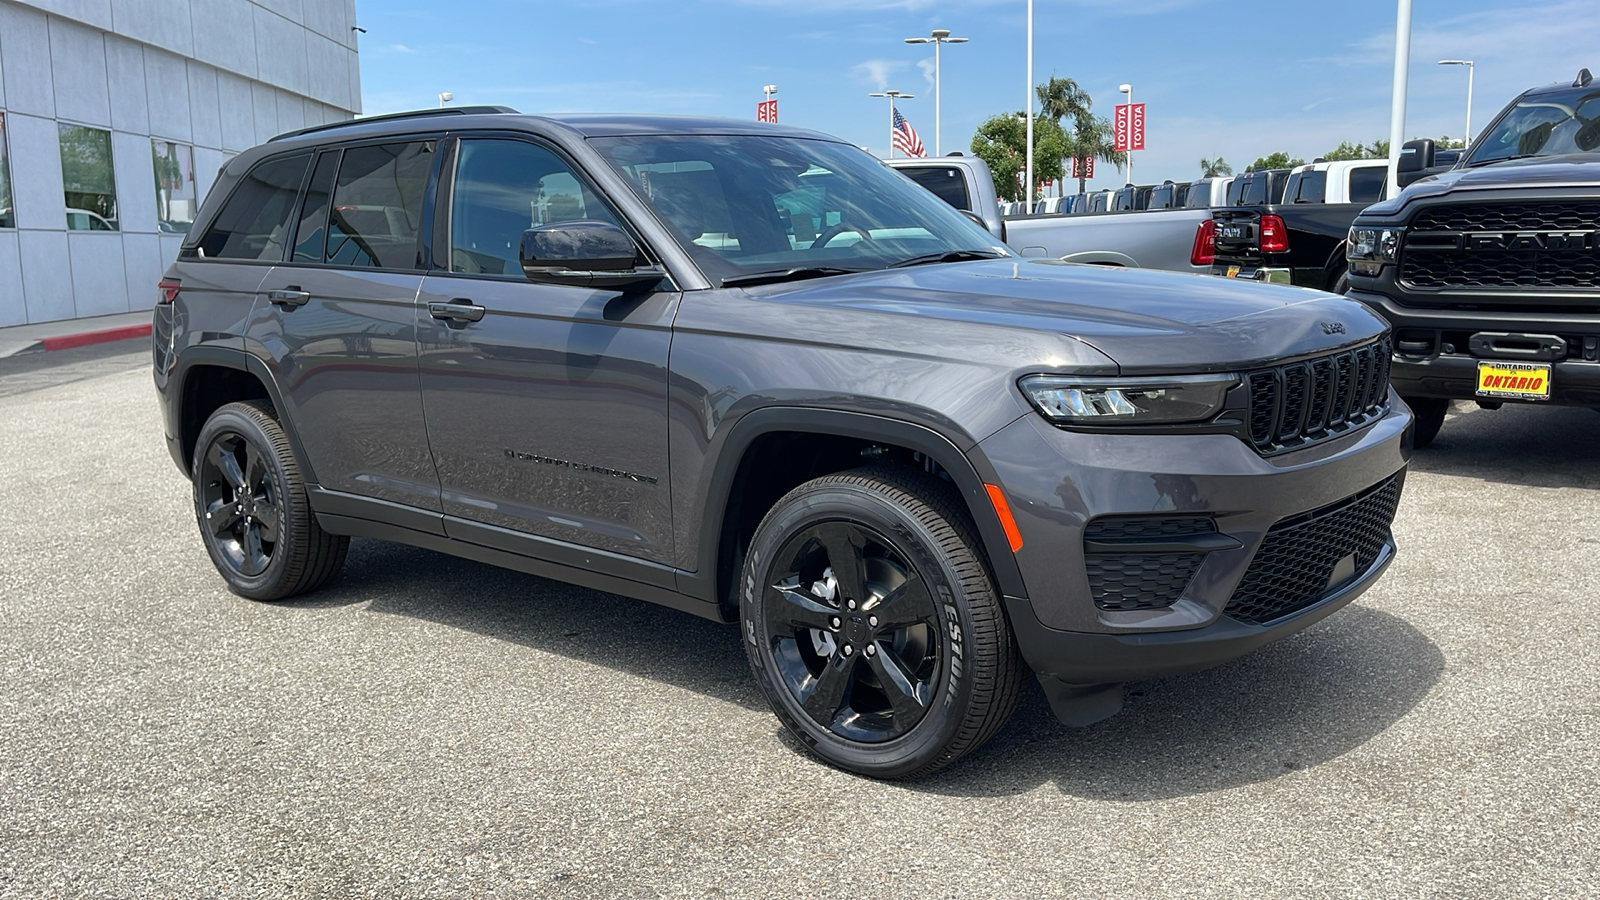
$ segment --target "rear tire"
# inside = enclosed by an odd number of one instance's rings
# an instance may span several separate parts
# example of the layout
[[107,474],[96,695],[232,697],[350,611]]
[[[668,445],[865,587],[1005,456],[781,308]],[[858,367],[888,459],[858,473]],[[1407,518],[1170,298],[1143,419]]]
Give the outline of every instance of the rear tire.
[[987,741],[1014,712],[1025,672],[992,580],[965,512],[944,484],[919,472],[886,465],[830,475],[802,484],[777,502],[754,532],[740,579],[741,627],[752,672],[778,718],[811,752],[839,768],[877,778],[916,778],[946,766]]
[[198,435],[192,466],[192,482],[196,516],[208,554],[232,591],[250,599],[264,601],[280,600],[318,588],[340,572],[348,550],[349,537],[329,535],[322,530],[311,509],[304,481],[285,433],[265,401],[245,401],[225,405],[212,414]]
[[1431,444],[1439,432],[1450,406],[1450,400],[1446,398],[1424,397],[1402,397],[1414,414],[1414,449],[1422,449]]

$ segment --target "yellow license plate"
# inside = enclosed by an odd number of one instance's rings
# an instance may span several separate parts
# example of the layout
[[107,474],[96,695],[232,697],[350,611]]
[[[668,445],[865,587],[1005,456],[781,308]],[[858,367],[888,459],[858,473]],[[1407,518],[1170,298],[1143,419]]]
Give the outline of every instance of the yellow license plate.
[[1241,270],[1241,266],[1229,266],[1226,273],[1226,277],[1231,278],[1237,278]]
[[1477,396],[1532,400],[1549,400],[1553,370],[1549,364],[1480,361],[1478,367]]

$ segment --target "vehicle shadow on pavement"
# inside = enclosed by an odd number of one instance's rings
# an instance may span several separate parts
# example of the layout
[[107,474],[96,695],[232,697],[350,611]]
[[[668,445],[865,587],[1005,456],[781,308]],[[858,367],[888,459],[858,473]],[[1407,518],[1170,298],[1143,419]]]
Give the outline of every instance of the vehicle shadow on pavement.
[[1213,670],[1127,686],[1127,705],[1119,715],[1080,730],[1057,723],[1036,684],[1032,684],[1017,715],[990,743],[960,763],[911,789],[958,796],[1005,796],[1054,782],[1063,793],[1095,800],[1141,802],[1200,794],[1266,781],[1329,762],[1371,741],[1404,717],[1442,677],[1446,659],[1435,644],[1405,619],[1355,604],[1306,631]]
[[1417,472],[1474,478],[1491,482],[1534,487],[1566,487],[1600,489],[1600,466],[1595,466],[1595,448],[1600,445],[1600,414],[1590,409],[1509,404],[1498,410],[1481,410],[1470,404],[1457,402],[1434,442],[1413,455],[1411,469]]
[[766,703],[752,680],[736,628],[664,607],[426,550],[381,541],[354,540],[342,577],[296,606],[325,608],[367,602],[369,611],[417,618],[680,687],[766,713]]

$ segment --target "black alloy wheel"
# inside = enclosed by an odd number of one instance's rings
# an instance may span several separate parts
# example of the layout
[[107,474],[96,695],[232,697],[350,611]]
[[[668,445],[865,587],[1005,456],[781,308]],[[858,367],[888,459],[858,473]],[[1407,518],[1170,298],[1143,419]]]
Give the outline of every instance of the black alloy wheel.
[[331,535],[322,530],[311,509],[304,480],[286,434],[266,401],[244,401],[224,405],[210,416],[197,439],[191,468],[196,516],[208,554],[232,591],[255,600],[277,600],[315,589],[331,579],[341,569],[348,549],[348,537]]
[[280,504],[263,453],[242,435],[232,432],[223,432],[213,437],[199,461],[203,524],[217,544],[226,563],[244,577],[257,577],[267,570],[279,540]]
[[887,538],[859,523],[835,519],[815,524],[792,537],[776,555],[778,579],[770,587],[782,601],[765,616],[766,636],[784,684],[815,724],[849,741],[880,742],[903,736],[922,720],[931,702],[942,651],[939,614],[924,579]]
[[806,748],[829,763],[860,774],[882,778],[916,778],[946,766],[986,742],[1010,716],[1018,700],[1025,671],[966,508],[952,486],[910,467],[882,465],[815,478],[790,491],[772,507],[752,535],[739,582],[741,627],[752,672],[775,714]]

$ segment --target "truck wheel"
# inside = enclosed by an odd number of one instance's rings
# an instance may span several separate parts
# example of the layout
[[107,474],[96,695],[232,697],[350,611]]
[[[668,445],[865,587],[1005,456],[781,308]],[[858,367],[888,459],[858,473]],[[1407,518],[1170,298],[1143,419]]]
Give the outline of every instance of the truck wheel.
[[919,472],[888,465],[820,477],[798,487],[778,501],[755,530],[740,578],[741,627],[753,675],[780,721],[812,752],[835,766],[875,778],[914,778],[931,773],[983,744],[1009,718],[1019,698],[1024,669],[967,516],[944,484]]
[[197,439],[192,478],[195,509],[206,550],[231,590],[250,599],[266,601],[282,599],[320,587],[341,569],[348,549],[349,537],[328,535],[321,529],[310,507],[305,486],[285,433],[265,401],[245,401],[225,405],[210,416]]
[[1439,432],[1451,402],[1447,398],[1424,397],[1402,397],[1413,413],[1415,421],[1414,440],[1414,449],[1421,449],[1430,445]]

